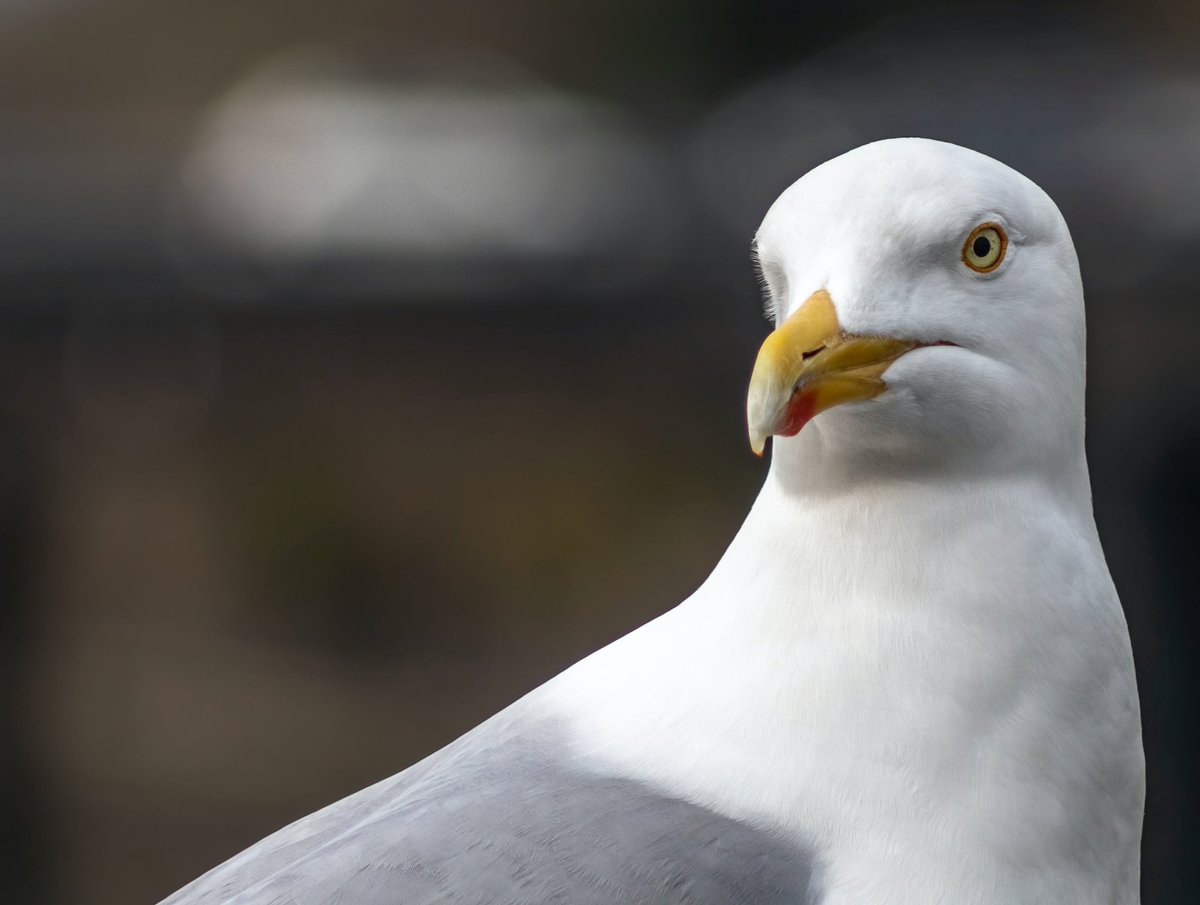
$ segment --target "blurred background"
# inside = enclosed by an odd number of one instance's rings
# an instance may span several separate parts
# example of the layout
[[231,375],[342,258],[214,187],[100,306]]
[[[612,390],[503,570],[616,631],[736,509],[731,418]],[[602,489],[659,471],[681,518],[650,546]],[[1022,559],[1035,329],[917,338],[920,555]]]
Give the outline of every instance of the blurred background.
[[415,761],[582,655],[675,604],[702,580],[737,528],[765,473],[743,439],[742,398],[754,351],[767,331],[747,250],[758,221],[777,193],[814,164],[870,139],[915,134],[967,144],[1020,168],[1055,196],[1071,225],[1083,264],[1090,316],[1089,448],[1100,528],[1129,619],[1141,677],[1149,771],[1143,887],[1147,904],[1193,902],[1200,875],[1196,513],[1200,502],[1200,273],[1200,8],[1187,0],[1013,5],[751,0],[525,0],[430,3],[407,0],[0,0],[0,642],[7,689],[0,711],[6,903],[151,903],[270,830]]

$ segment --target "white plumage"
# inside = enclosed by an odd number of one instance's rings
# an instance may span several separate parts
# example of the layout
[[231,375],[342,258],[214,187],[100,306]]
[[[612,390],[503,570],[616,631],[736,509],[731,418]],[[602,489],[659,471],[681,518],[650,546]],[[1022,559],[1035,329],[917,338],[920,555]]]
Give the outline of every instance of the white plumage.
[[902,139],[867,145],[816,168],[785,192],[766,217],[756,242],[779,321],[756,366],[748,409],[752,439],[776,435],[769,475],[757,502],[713,574],[679,607],[581,662],[430,760],[273,837],[179,893],[173,902],[305,903],[452,902],[784,902],[830,905],[1130,905],[1137,902],[1144,788],[1139,711],[1127,630],[1095,530],[1083,443],[1084,313],[1078,266],[1066,225],[1052,201],[1026,178],[980,154],[930,140]]
[[[1083,442],[1084,310],[1076,257],[1065,223],[1051,200],[1026,178],[987,157],[951,145],[907,138],[868,145],[816,168],[785,192],[767,215],[757,240],[781,324],[813,292],[826,288],[849,332],[958,344],[910,350],[886,371],[884,394],[821,413],[794,438],[776,438],[770,474],[753,510],[714,573],[686,603],[570,670],[551,685],[554,705],[572,714],[580,749],[601,762],[728,813],[780,825],[816,849],[824,866],[825,903],[1136,903],[1144,787],[1139,711],[1127,628],[1095,531]],[[976,223],[1003,223],[1011,242],[1000,269],[980,275],[962,264],[959,248]]]

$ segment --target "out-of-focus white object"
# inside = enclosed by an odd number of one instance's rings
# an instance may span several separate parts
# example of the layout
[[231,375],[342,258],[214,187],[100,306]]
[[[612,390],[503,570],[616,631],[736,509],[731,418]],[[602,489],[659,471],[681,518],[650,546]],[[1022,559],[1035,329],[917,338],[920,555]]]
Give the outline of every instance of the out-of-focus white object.
[[[386,261],[425,272],[458,264],[493,265],[500,279],[519,279],[521,266],[609,264],[612,272],[636,273],[657,256],[670,235],[670,180],[656,151],[627,121],[610,109],[524,78],[457,76],[453,68],[402,82],[380,82],[306,56],[272,63],[240,84],[213,107],[181,169],[183,218],[203,242],[275,263],[314,261]],[[443,281],[453,283],[454,273],[441,270]]]

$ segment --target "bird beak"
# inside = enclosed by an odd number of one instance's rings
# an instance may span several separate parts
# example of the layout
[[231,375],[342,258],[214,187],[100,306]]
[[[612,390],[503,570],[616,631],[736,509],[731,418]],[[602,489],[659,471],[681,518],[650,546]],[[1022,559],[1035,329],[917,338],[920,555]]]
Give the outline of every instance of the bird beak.
[[831,296],[823,288],[812,295],[763,342],[756,360],[748,392],[747,415],[750,444],[755,454],[762,456],[767,436],[795,436],[815,415],[840,404],[873,398],[887,389],[880,375],[900,356],[922,343],[894,338],[850,335],[842,331]]

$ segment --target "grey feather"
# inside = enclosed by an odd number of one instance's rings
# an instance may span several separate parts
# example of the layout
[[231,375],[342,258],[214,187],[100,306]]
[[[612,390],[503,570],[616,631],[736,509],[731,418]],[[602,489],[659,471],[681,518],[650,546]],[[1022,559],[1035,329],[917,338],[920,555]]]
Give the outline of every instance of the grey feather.
[[509,709],[413,767],[296,822],[256,844],[164,900],[163,905],[546,905],[629,905],[634,902],[673,905],[816,905],[819,899],[812,853],[772,832],[663,793],[632,779],[583,769],[569,756],[561,733],[527,716],[527,708]]

